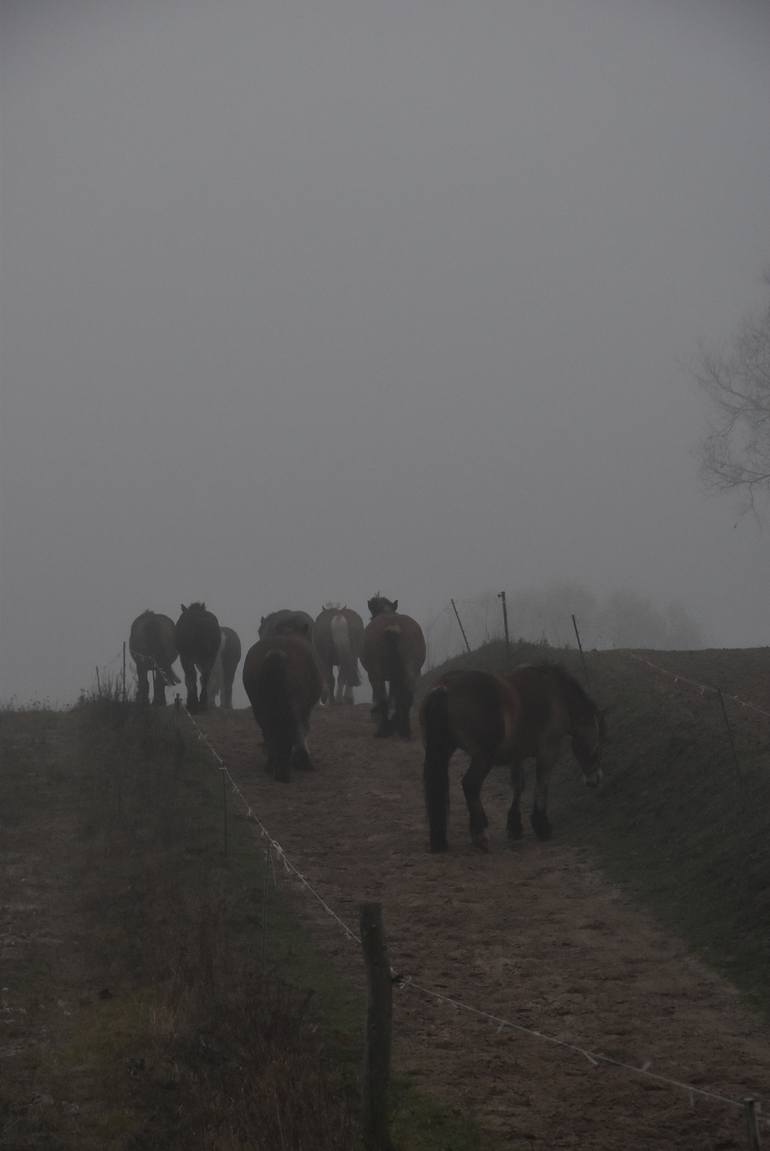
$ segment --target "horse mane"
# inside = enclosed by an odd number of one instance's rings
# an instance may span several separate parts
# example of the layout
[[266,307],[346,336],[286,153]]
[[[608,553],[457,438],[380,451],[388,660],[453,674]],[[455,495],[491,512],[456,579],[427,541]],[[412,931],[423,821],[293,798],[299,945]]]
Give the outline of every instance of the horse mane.
[[574,708],[589,712],[593,715],[599,713],[599,708],[580,683],[564,666],[558,663],[549,661],[536,665],[538,667],[548,671],[558,682],[566,698],[567,705],[570,710]]
[[206,609],[205,602],[197,601],[195,602],[191,602],[187,607],[187,611],[205,611]]

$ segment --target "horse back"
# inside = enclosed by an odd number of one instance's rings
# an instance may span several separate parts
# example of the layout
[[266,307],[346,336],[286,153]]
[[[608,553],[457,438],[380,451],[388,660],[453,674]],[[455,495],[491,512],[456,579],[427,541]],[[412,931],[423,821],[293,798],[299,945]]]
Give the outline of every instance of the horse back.
[[369,674],[378,675],[388,681],[398,669],[393,666],[395,659],[400,659],[403,671],[413,680],[418,677],[426,658],[426,645],[421,627],[412,617],[399,613],[389,613],[372,617],[364,631],[361,661]]
[[321,674],[312,648],[309,642],[301,636],[293,634],[271,636],[257,641],[249,650],[244,661],[242,676],[245,690],[253,707],[258,708],[261,694],[260,683],[262,670],[270,655],[280,653],[284,661],[287,688],[300,713],[306,717],[320,699],[322,687]]
[[198,605],[183,610],[174,627],[174,635],[176,646],[183,663],[195,664],[205,667],[210,667],[218,655],[222,637],[219,622],[214,613]]
[[472,756],[481,755],[495,763],[509,763],[518,745],[522,708],[516,687],[501,677],[488,672],[473,670],[459,670],[446,673],[427,697],[421,709],[421,723],[425,714],[427,701],[434,691],[446,692],[447,714],[452,743]]
[[335,626],[339,627],[340,621],[344,620],[347,627],[348,642],[352,651],[358,656],[363,642],[364,627],[362,619],[353,609],[344,607],[340,608],[324,608],[315,619],[312,630],[312,642],[317,651],[325,658],[332,658],[337,654],[334,633]]
[[535,755],[543,739],[560,739],[569,729],[569,716],[557,683],[546,668],[534,665],[517,668],[504,676],[505,681],[517,692],[521,704],[520,743],[525,756]]
[[154,612],[148,609],[135,619],[131,626],[129,640],[129,650],[132,655],[151,659],[159,663],[173,663],[177,655],[174,634],[174,622],[166,615]]

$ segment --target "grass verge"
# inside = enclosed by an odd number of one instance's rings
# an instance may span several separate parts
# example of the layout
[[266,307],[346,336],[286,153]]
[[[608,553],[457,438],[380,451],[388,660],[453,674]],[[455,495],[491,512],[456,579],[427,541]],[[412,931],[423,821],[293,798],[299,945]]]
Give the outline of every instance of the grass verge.
[[[170,710],[138,709],[109,691],[82,701],[71,713],[26,717],[24,737],[45,784],[21,785],[31,766],[14,740],[6,814],[27,837],[30,852],[47,849],[61,879],[55,898],[68,925],[59,949],[67,958],[58,969],[46,951],[35,971],[35,996],[78,1000],[53,1033],[47,1018],[34,1065],[8,1097],[1,1146],[94,1149],[202,1148],[211,1151],[297,1149],[327,1151],[360,1146],[357,1124],[364,1004],[314,947],[295,915],[283,886],[271,888],[253,825],[230,807],[228,857],[223,852],[221,779],[183,717]],[[406,1082],[396,1080],[393,1091],[393,1134],[401,1151],[474,1151],[482,1145],[479,1130],[435,1105]],[[35,820],[54,804],[58,812],[57,832]],[[43,827],[49,828],[49,844],[33,843]],[[5,712],[2,724],[14,726],[17,717]]]

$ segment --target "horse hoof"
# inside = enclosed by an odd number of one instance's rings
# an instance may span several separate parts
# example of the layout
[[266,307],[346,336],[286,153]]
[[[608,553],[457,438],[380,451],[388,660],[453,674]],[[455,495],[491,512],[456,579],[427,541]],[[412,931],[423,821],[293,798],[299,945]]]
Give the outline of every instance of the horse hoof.
[[303,749],[295,753],[294,762],[293,766],[299,770],[308,771],[314,770],[314,765],[310,758],[309,754]]
[[477,835],[473,836],[473,846],[478,850],[485,853],[489,853],[490,847],[489,838],[486,830]]
[[538,839],[542,841],[550,839],[552,831],[551,826],[546,816],[539,815],[538,813],[533,813],[531,820],[532,826]]
[[448,842],[445,840],[430,844],[430,852],[434,854],[445,853],[448,851]]
[[519,841],[523,836],[523,829],[520,823],[518,826],[508,826],[507,832],[508,838],[512,841]]

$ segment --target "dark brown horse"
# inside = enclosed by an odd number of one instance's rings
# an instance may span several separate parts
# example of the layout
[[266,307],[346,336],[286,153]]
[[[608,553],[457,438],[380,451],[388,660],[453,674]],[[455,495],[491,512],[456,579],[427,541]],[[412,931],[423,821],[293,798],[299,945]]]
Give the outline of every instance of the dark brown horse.
[[398,601],[389,601],[378,595],[367,602],[372,616],[365,630],[361,660],[370,680],[373,696],[372,714],[378,719],[377,736],[384,737],[395,732],[403,738],[410,738],[410,713],[415,689],[426,655],[425,638],[419,625],[412,617],[397,612]]
[[398,613],[398,600],[390,601],[379,593],[372,597],[366,602],[370,612],[370,617],[373,618],[378,615]]
[[[210,675],[218,653],[221,639],[220,628],[217,618],[201,601],[181,606],[181,614],[175,625],[175,640],[184,672],[187,691],[187,707],[190,712],[207,709],[208,702],[208,684]],[[200,670],[200,696],[197,689],[197,674]]]
[[258,630],[258,638],[263,639],[276,635],[298,634],[309,640],[312,638],[313,620],[309,614],[301,610],[281,609],[262,617]]
[[179,678],[171,668],[178,655],[174,637],[174,623],[168,616],[147,610],[134,620],[130,628],[129,650],[136,667],[137,681],[137,703],[144,704],[149,703],[149,673],[153,674],[153,705],[165,706],[165,688],[180,683]]
[[320,613],[313,624],[312,640],[321,668],[324,681],[323,702],[334,703],[335,696],[334,668],[338,667],[336,702],[354,703],[354,688],[361,683],[358,668],[358,663],[363,644],[364,624],[357,612],[347,607],[326,606]]
[[219,650],[209,678],[208,689],[208,695],[210,704],[215,706],[217,694],[220,696],[221,705],[222,709],[232,709],[232,693],[235,674],[241,658],[241,642],[236,632],[228,627],[221,627],[221,636]]
[[311,712],[320,699],[322,684],[321,676],[313,650],[309,642],[300,635],[275,635],[259,641],[251,647],[245,658],[243,669],[243,683],[256,720],[262,731],[267,755],[267,766],[277,780],[289,781],[292,765],[303,768],[312,768],[307,742]]
[[488,851],[487,818],[480,798],[483,783],[493,765],[509,764],[514,795],[507,821],[508,836],[516,840],[522,835],[520,800],[523,788],[522,762],[530,757],[536,760],[536,785],[531,821],[537,837],[547,840],[552,832],[547,812],[550,778],[566,736],[571,738],[572,749],[588,786],[597,786],[602,778],[600,760],[605,734],[604,714],[573,677],[559,665],[524,666],[502,676],[479,671],[453,671],[444,675],[424,699],[419,715],[425,748],[424,791],[430,829],[431,852],[447,850],[448,765],[454,750],[463,749],[470,755],[470,764],[461,781],[470,817],[470,831],[473,845]]

